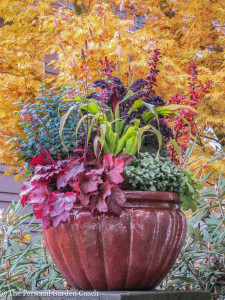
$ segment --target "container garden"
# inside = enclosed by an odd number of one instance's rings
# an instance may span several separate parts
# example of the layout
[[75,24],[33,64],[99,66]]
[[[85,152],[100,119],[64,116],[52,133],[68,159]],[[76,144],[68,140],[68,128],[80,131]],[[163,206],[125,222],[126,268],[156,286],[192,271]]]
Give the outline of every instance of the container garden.
[[[180,109],[196,111],[192,107],[181,105],[165,105],[164,101],[153,91],[153,78],[157,74],[156,63],[151,64],[147,79],[136,79],[127,90],[120,79],[111,75],[113,63],[106,58],[104,64],[105,75],[102,79],[94,81],[92,93],[86,95],[74,88],[74,99],[63,98],[60,105],[66,102],[70,104],[67,112],[62,115],[57,138],[48,131],[41,115],[36,114],[36,120],[32,115],[34,109],[25,103],[22,109],[22,117],[30,122],[35,134],[35,138],[40,147],[39,155],[25,157],[29,164],[30,178],[26,180],[20,193],[22,204],[31,203],[36,218],[42,219],[45,242],[54,262],[69,284],[76,289],[89,290],[111,290],[152,289],[160,283],[169,271],[176,259],[184,242],[186,231],[186,219],[180,208],[181,203],[185,209],[194,208],[198,197],[199,182],[193,174],[174,164],[169,156],[167,145],[173,146],[177,151],[177,161],[182,161],[181,152],[167,120]],[[75,126],[77,142],[72,152],[68,132]],[[46,133],[46,145],[51,144],[50,148],[40,143],[40,137],[44,129]],[[156,48],[152,59],[157,62],[159,57],[159,52]],[[53,144],[60,137],[63,146]],[[70,116],[75,111],[75,117],[71,125]],[[40,125],[33,122],[40,119]]]

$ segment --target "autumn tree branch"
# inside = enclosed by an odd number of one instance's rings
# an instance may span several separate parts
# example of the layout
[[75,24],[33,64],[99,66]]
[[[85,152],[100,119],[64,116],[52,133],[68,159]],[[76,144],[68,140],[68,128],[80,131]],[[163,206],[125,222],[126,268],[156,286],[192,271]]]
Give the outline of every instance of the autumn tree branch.
[[215,138],[209,136],[201,135],[200,134],[201,137],[212,140],[220,144],[219,140]]
[[77,5],[77,0],[75,0],[73,3],[73,5],[75,12],[76,15],[80,15],[86,13],[88,13],[87,8],[86,10],[86,6],[85,8],[83,1],[80,5],[78,3]]
[[175,14],[175,13],[170,7],[167,1],[168,0],[159,0],[158,2],[161,10],[162,10],[165,15],[171,19]]
[[[18,77],[24,78],[25,77],[24,74],[17,74],[6,71],[4,71],[0,70],[0,74],[6,74]],[[37,81],[42,82],[42,80],[35,78],[33,78],[31,79]]]

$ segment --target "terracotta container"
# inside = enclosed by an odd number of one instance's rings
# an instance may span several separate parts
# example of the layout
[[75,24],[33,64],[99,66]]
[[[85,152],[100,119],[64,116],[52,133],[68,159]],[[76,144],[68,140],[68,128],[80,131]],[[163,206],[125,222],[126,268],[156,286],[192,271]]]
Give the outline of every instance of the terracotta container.
[[167,274],[173,265],[180,251],[185,239],[186,233],[186,218],[179,208],[179,195],[175,193],[165,192],[154,192],[126,191],[127,202],[124,208],[124,212],[119,217],[109,213],[97,213],[92,215],[89,209],[76,206],[70,217],[65,223],[61,223],[56,227],[51,227],[44,231],[45,242],[53,260],[63,276],[71,286],[77,289],[88,290],[142,290],[151,289],[157,286]]

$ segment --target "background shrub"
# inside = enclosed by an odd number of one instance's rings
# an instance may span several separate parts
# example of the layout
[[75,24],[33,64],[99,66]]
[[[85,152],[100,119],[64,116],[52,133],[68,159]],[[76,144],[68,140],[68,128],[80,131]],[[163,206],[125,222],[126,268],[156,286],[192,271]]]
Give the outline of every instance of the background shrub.
[[63,284],[64,280],[54,264],[50,256],[47,251],[43,238],[41,224],[33,224],[35,218],[32,213],[24,214],[24,209],[19,202],[17,203],[13,202],[6,211],[0,210],[0,250],[1,254],[0,261],[0,291],[5,294],[5,297],[0,299],[10,299],[10,295],[13,291],[26,290],[38,290],[61,289],[66,289]]
[[175,264],[167,277],[160,286],[161,289],[178,290],[208,290],[212,295],[212,299],[225,299],[225,212],[224,208],[225,192],[225,180],[222,180],[222,173],[220,173],[218,184],[211,188],[206,188],[201,191],[201,197],[198,203],[197,209],[193,214],[191,211],[187,212],[188,222],[188,230],[186,242]]

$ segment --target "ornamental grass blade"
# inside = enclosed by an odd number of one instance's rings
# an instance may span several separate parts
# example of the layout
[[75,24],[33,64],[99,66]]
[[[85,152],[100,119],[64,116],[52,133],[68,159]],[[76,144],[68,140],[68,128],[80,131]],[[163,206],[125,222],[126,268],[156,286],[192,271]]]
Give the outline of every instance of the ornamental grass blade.
[[87,103],[89,104],[87,104],[80,106],[80,110],[81,109],[88,111],[88,113],[95,115],[98,113],[102,112],[101,111],[98,106],[97,104]]
[[225,156],[225,154],[223,153],[222,153],[218,155],[206,163],[209,164],[212,162],[213,162],[222,157]]
[[182,154],[181,149],[177,143],[175,139],[170,138],[170,140],[172,143],[175,149],[179,159],[179,162],[181,165],[182,161]]
[[139,128],[140,124],[140,119],[136,119],[136,118],[132,120],[131,123],[134,123],[134,126],[137,128]]
[[115,120],[114,118],[115,124],[115,131],[119,136],[119,131],[120,125],[119,127],[120,119],[119,104],[119,102],[116,106],[115,113]]
[[156,134],[158,139],[159,146],[156,156],[155,160],[156,159],[158,159],[161,147],[162,147],[162,136],[160,132],[160,130],[159,132],[156,128],[155,129],[152,125],[151,128],[152,129],[148,130]]
[[31,245],[29,246],[28,246],[26,250],[23,252],[22,253],[16,260],[10,270],[12,272],[16,267],[19,262],[31,248],[33,246]]
[[101,149],[104,149],[105,153],[110,153],[110,150],[107,144],[106,138],[106,134],[107,130],[106,125],[104,122],[100,127],[101,135],[98,140],[99,140],[99,141],[101,145]]
[[214,171],[213,169],[212,171],[210,171],[207,175],[200,179],[202,180],[200,180],[202,183],[207,180]]
[[118,141],[123,129],[125,124],[125,120],[121,120],[115,123],[115,132],[117,136],[117,141]]
[[82,97],[78,96],[74,99],[72,99],[68,98],[60,101],[59,105],[57,111],[58,109],[58,116],[60,116],[60,109],[63,103],[64,104],[66,102],[77,102],[75,101],[80,102],[84,102],[85,100],[86,99],[82,99],[80,98]]
[[137,108],[138,108],[143,106],[143,102],[140,100],[136,100],[130,109],[128,113],[130,115],[136,107]]
[[204,189],[200,191],[200,192],[203,198],[204,197],[205,199],[204,195],[207,197],[211,198],[212,197],[216,197],[216,195],[217,195],[215,190],[212,188],[206,188],[208,189]]
[[191,154],[192,154],[197,141],[198,133],[195,138],[194,142],[190,148],[187,148],[184,158],[184,161],[183,166],[189,165],[188,162],[190,158]]
[[132,153],[133,157],[136,153],[136,151],[138,151],[137,152],[139,156],[141,145],[143,132],[142,130],[138,128],[137,133],[136,131],[137,146],[136,145],[137,149],[135,152],[133,155]]
[[[222,153],[218,155],[209,161],[208,160],[207,165],[219,159],[219,158],[224,156],[224,153]],[[202,168],[201,164],[200,166],[198,166],[190,170],[192,172],[197,169]]]
[[67,112],[61,117],[59,130],[59,134],[61,141],[61,142],[63,146],[66,151],[67,153],[68,151],[68,150],[64,143],[63,143],[62,139],[62,135],[63,129],[68,118],[70,114],[75,107],[77,107],[76,103],[75,105],[71,106]]
[[196,159],[186,164],[187,167],[188,165],[190,169],[191,166],[190,165],[199,160],[203,158],[205,158],[205,156],[200,156],[202,157],[199,157]]
[[109,148],[111,153],[113,153],[114,152],[116,147],[117,133],[114,133],[113,129],[112,128],[112,124],[110,122],[106,122],[106,135],[105,135],[108,148]]
[[95,116],[91,114],[87,114],[89,115],[85,115],[81,117],[77,124],[76,129],[76,142],[78,138],[78,131],[83,121],[87,118],[92,118]]
[[221,187],[220,196],[222,200],[225,195],[225,180],[223,180]]
[[[188,122],[188,121],[177,113],[178,110],[181,109],[188,109],[197,114],[198,114],[198,111],[192,107],[190,107],[186,105],[182,105],[170,104],[172,105],[164,106],[160,106],[155,108],[155,109],[158,115],[159,114],[165,116],[167,116],[171,114],[175,114],[179,116],[183,119],[184,119],[187,124]],[[145,112],[143,115],[143,120],[146,122],[152,119],[155,115],[152,111],[148,111],[150,112]],[[141,107],[142,105],[138,102],[136,105],[137,107]],[[141,101],[139,100],[138,100],[136,101]]]
[[124,102],[135,94],[134,93],[132,90],[129,90],[125,96],[119,103],[123,103]]
[[88,145],[91,133],[92,133],[93,125],[90,125],[88,129],[87,141],[87,145]]
[[[98,143],[99,142],[101,141],[99,141],[100,137],[98,136],[97,135],[94,139],[93,147],[94,149],[94,153],[97,158]],[[100,142],[101,146],[102,148],[102,145]]]
[[[200,168],[195,174],[195,177],[197,177],[197,176],[201,170]],[[189,168],[186,170],[189,171]]]
[[219,173],[218,184],[218,188],[221,188],[222,182],[222,172]]
[[157,107],[157,112],[161,114],[164,114],[165,111],[167,114],[167,111],[174,112],[180,109],[187,109],[197,114],[200,113],[197,110],[192,107],[187,105],[171,104],[170,105]]
[[76,102],[74,101],[81,102],[85,102],[85,99],[83,99],[79,96],[78,95],[75,99],[73,98],[67,98],[61,101],[61,103],[68,102]]
[[156,108],[155,105],[150,104],[148,103],[144,103],[146,102],[142,101],[144,105],[145,106],[150,110],[148,111],[152,111],[151,112],[157,119],[158,121],[158,113]]
[[104,137],[104,146],[108,146],[107,147],[109,150],[109,152],[113,153],[115,149],[116,145],[117,137],[116,139],[117,135],[118,134],[114,133],[112,123],[108,122],[105,121],[102,125],[101,123],[101,136]]

